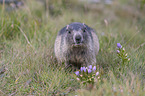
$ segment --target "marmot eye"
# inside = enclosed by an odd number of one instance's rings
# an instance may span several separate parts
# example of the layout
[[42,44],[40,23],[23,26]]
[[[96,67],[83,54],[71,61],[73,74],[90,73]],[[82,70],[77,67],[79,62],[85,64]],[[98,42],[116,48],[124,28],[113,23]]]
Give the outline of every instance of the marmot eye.
[[66,33],[67,31],[70,35],[71,33],[72,32],[68,29],[66,29]]
[[82,32],[86,32],[86,28],[82,30],[84,31]]
[[71,34],[71,31],[68,30],[67,32],[70,34]]

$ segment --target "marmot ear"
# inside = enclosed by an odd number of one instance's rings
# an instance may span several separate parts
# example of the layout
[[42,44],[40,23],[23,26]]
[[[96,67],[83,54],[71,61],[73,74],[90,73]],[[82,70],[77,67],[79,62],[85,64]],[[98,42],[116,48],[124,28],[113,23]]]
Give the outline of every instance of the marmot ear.
[[86,30],[86,26],[84,22],[83,25]]
[[68,24],[66,27],[66,30],[68,30],[69,26]]

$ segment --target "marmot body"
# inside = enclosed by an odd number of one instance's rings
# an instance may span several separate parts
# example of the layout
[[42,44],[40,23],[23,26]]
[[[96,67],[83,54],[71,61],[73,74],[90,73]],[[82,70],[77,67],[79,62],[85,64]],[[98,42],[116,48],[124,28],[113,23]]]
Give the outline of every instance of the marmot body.
[[75,67],[87,66],[96,63],[96,56],[99,50],[99,42],[98,38],[93,29],[89,27],[85,24],[77,22],[75,22],[66,26],[59,31],[57,36],[56,39],[54,47],[55,55],[59,63],[63,63],[64,62],[66,66],[70,66],[71,65]]

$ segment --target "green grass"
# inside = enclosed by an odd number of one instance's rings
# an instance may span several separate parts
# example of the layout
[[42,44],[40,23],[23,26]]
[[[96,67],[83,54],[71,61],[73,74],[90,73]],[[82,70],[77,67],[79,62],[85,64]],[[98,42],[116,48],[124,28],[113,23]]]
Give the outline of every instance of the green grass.
[[[0,95],[14,95],[18,96],[23,95],[62,95],[95,96],[95,95],[102,96],[111,96],[109,95],[118,96],[141,96],[145,95],[145,58],[144,60],[145,53],[144,48],[145,50],[145,22],[144,24],[145,19],[143,11],[145,11],[144,9],[138,9],[135,0],[131,2],[127,1],[117,2],[112,5],[105,5],[101,4],[93,5],[85,4],[85,7],[81,4],[76,4],[76,2],[67,3],[66,5],[61,2],[54,1],[54,11],[55,15],[51,14],[51,13],[47,15],[42,4],[37,2],[34,0],[28,0],[24,8],[16,9],[18,10],[8,11],[3,9],[3,5],[0,5]],[[74,72],[65,70],[63,66],[57,66],[57,62],[53,52],[53,48],[56,36],[58,31],[63,27],[72,22],[83,22],[95,29],[99,38],[100,45],[100,49],[99,53],[97,57],[97,66],[99,66],[98,70],[102,72],[102,81],[96,84],[94,89],[90,91],[88,90],[78,81],[76,79]],[[119,60],[117,57],[116,50],[117,50],[116,45],[117,43],[121,43],[125,48],[131,60],[126,67],[120,65]],[[109,22],[107,26],[104,21],[105,19]],[[124,71],[117,70],[120,68],[124,68]],[[1,73],[5,68],[5,72]],[[57,7],[55,7],[59,5],[60,9]],[[123,10],[125,6],[126,10]],[[57,13],[59,9],[59,15]]]

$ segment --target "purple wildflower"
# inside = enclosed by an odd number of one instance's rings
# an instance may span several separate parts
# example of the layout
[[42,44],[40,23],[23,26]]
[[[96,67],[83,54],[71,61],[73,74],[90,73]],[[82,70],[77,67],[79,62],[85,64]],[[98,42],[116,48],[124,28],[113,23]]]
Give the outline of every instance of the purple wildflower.
[[81,79],[77,78],[78,81]]
[[96,66],[94,66],[93,69],[93,71],[96,71]]
[[120,43],[117,43],[117,46],[120,50],[122,47]]
[[81,67],[80,69],[81,73],[83,71],[83,67]]
[[88,69],[88,73],[91,73],[93,71],[90,69]]
[[96,76],[99,75],[99,72],[96,72]]
[[92,69],[92,65],[89,65],[89,69]]
[[120,53],[119,49],[118,51],[117,49],[117,53]]
[[79,75],[79,71],[77,71],[74,73],[78,76]]
[[81,68],[85,71],[83,72],[86,72],[86,68],[84,67]]

